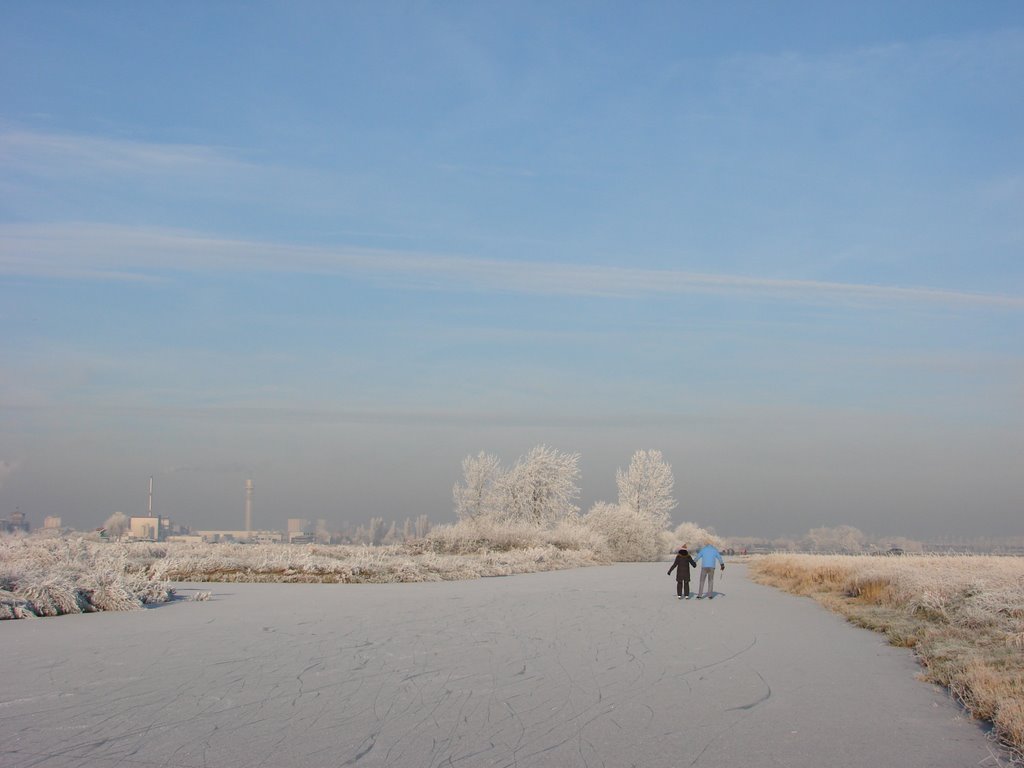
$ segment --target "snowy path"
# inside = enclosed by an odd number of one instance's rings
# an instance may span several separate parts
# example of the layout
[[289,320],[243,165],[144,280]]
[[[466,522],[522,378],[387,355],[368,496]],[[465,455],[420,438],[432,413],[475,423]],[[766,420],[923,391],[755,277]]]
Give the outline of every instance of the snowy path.
[[213,585],[213,602],[178,603],[133,613],[84,615],[0,623],[0,766],[63,768],[132,768],[136,766],[315,768],[322,766],[548,766],[666,767],[996,766],[984,734],[935,688],[914,679],[916,665],[907,651],[890,648],[875,634],[853,628],[811,602],[750,583],[739,565],[729,568],[716,601],[676,601],[667,563],[617,566],[453,583],[389,585]]

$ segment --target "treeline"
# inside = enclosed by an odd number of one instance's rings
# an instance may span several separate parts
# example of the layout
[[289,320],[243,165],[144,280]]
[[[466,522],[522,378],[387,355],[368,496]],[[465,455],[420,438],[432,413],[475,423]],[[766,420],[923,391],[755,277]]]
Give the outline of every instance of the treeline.
[[346,526],[335,532],[318,531],[316,535],[320,543],[370,545],[377,546],[403,543],[427,537],[432,527],[431,523],[427,515],[420,515],[415,518],[407,518],[400,524],[396,521],[386,523],[383,517],[371,517],[367,525]]
[[538,535],[575,540],[588,537],[614,561],[660,560],[675,544],[687,543],[694,545],[710,541],[720,543],[713,533],[689,522],[670,532],[671,512],[676,506],[673,471],[658,450],[636,450],[627,469],[616,472],[617,502],[599,501],[583,514],[577,504],[580,494],[579,454],[562,452],[540,444],[508,467],[496,456],[485,452],[465,458],[462,464],[463,478],[452,490],[458,523],[437,530],[434,540],[512,541],[516,535],[534,541]]
[[[813,527],[802,535],[777,537],[729,537],[728,546],[740,551],[767,552],[841,553],[852,554],[897,551],[912,554],[931,552],[994,552],[1012,549],[1013,543],[1006,539],[955,539],[947,538],[932,542],[927,542],[902,536],[871,536],[855,527],[847,525]],[[1024,552],[1024,539],[1016,546]]]
[[382,517],[372,517],[366,524],[342,525],[338,530],[328,531],[324,521],[319,521],[311,540],[321,544],[388,546],[426,540],[436,551],[464,554],[489,549],[506,551],[550,544],[565,549],[588,549],[611,561],[657,560],[679,544],[724,543],[713,531],[688,522],[672,530],[671,512],[676,506],[673,472],[659,450],[637,450],[626,469],[616,470],[618,498],[615,502],[599,501],[584,513],[580,508],[580,454],[563,452],[540,444],[508,466],[495,455],[483,451],[462,461],[462,478],[452,489],[456,523],[435,525],[425,515],[388,522]]

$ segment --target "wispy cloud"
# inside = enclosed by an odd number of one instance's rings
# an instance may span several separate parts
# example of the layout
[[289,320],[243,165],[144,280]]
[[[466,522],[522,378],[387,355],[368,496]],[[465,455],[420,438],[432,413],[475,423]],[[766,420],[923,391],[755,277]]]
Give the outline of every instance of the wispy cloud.
[[159,143],[68,134],[52,134],[24,131],[10,130],[0,133],[0,166],[39,175],[64,175],[80,173],[113,173],[174,175],[179,174],[194,174],[198,171],[209,170],[243,169],[250,166],[221,148],[199,145]]
[[954,78],[986,88],[998,88],[999,78],[991,78],[990,73],[1014,66],[1024,37],[1024,28],[1011,27],[954,37],[940,36],[911,41],[898,40],[857,47],[827,49],[814,53],[788,50],[782,52],[741,54],[724,59],[721,65],[722,73],[735,82],[758,86],[783,87],[801,86],[811,83],[836,87],[882,86],[886,89],[935,80],[938,76],[947,81]]
[[793,301],[844,301],[854,303],[924,303],[940,305],[1024,309],[1024,297],[913,286],[893,286],[581,264],[486,259],[406,251],[343,247],[323,247],[225,238],[190,232],[88,224],[0,224],[0,274],[72,279],[131,280],[162,279],[177,273],[252,271],[357,276],[391,283],[404,288],[481,291],[541,295],[616,297],[694,294],[770,297]]
[[451,163],[442,163],[437,165],[437,169],[447,172],[486,176],[500,176],[526,178],[532,178],[538,175],[534,170],[519,167],[494,165],[471,165]]

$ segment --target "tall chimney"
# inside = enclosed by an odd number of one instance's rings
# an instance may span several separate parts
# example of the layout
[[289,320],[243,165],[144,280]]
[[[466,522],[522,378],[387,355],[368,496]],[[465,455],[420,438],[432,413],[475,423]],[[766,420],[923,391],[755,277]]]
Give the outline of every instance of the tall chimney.
[[153,514],[153,478],[151,475],[149,478],[148,507],[148,512],[147,516],[152,518]]
[[248,533],[252,531],[252,519],[253,501],[254,485],[252,479],[247,479],[245,485],[245,529]]

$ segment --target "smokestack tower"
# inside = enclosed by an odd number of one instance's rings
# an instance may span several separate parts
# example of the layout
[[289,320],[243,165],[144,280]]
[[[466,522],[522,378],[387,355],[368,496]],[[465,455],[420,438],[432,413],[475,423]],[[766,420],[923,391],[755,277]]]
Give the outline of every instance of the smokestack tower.
[[153,476],[149,476],[148,506],[147,516],[152,518],[153,514]]
[[254,485],[252,479],[247,479],[245,485],[245,529],[248,533],[252,531],[252,517],[253,503]]

